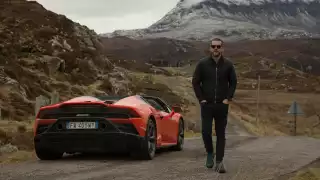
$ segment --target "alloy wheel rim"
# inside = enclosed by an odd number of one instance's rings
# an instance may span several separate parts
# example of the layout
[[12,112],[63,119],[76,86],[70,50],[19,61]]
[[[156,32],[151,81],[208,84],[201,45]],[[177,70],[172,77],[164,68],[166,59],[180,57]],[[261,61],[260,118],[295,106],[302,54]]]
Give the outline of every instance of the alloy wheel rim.
[[179,131],[179,143],[182,145],[184,142],[184,130],[183,125],[180,121],[180,125],[178,126],[180,126]]
[[155,128],[153,123],[151,123],[149,124],[148,139],[148,148],[150,155],[151,153],[152,155],[155,150],[155,138],[156,140],[155,136],[156,138],[155,132]]

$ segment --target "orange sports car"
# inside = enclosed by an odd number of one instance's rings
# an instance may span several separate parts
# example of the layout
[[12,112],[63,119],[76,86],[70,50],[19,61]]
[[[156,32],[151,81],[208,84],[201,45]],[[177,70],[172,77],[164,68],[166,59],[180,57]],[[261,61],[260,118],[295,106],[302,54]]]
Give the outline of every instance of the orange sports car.
[[64,153],[80,153],[111,152],[127,152],[140,158],[150,160],[154,158],[156,150],[163,147],[169,147],[179,151],[183,149],[184,137],[184,120],[177,107],[169,107],[166,102],[158,97],[137,95],[132,96],[118,97],[100,97],[100,98],[88,96],[77,97],[60,103],[41,107],[36,117],[34,128],[34,144],[37,157],[42,160],[50,160],[62,158]]

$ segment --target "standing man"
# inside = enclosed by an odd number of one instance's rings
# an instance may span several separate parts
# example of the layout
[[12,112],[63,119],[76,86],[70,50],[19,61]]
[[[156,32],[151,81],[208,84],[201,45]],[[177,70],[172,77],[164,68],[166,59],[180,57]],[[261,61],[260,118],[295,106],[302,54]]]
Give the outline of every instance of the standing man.
[[[225,134],[227,123],[229,104],[233,97],[236,89],[237,82],[237,78],[233,63],[223,56],[223,40],[216,38],[210,42],[210,56],[204,58],[199,61],[194,72],[192,82],[195,94],[200,103],[201,109],[202,132],[202,136],[207,154],[207,159],[206,164],[207,168],[213,168],[214,164],[214,157],[216,161],[215,171],[221,173],[225,173],[226,171],[225,167],[222,162],[224,157],[225,145],[226,140],[225,138]],[[212,140],[212,130],[213,118],[215,121],[215,130],[217,139],[216,144],[216,155],[214,151]]]

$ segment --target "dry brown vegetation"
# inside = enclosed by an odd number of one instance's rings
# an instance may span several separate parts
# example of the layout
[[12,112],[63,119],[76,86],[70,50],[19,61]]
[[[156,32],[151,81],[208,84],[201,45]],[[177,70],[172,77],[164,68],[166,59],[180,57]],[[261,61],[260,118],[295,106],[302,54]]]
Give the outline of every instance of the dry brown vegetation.
[[[236,115],[235,117],[240,117],[239,120],[242,120],[242,121],[248,129],[248,130],[258,135],[289,135],[292,134],[293,123],[290,123],[293,120],[293,116],[288,114],[287,112],[292,102],[297,101],[305,113],[303,116],[298,116],[297,126],[298,135],[307,135],[307,136],[319,137],[320,134],[320,119],[319,119],[320,106],[319,106],[320,98],[319,99],[320,81],[319,76],[312,75],[307,73],[304,73],[288,66],[284,66],[284,69],[281,62],[279,64],[278,59],[262,59],[260,57],[246,54],[238,55],[232,54],[236,58],[233,59],[238,76],[238,88],[235,96],[235,100],[231,107],[231,112]],[[189,65],[175,69],[181,72],[184,76],[190,79],[194,70],[195,64]],[[261,80],[260,80],[260,104],[259,104],[259,121],[256,123],[257,105],[257,86],[258,86],[257,75],[260,74]],[[260,53],[267,53],[266,51],[259,52],[256,47],[251,49]],[[271,45],[274,45],[274,42],[272,40]],[[250,42],[247,42],[251,48]],[[256,43],[256,46],[258,42],[254,42],[252,44]],[[280,42],[280,44],[285,42]],[[292,51],[297,51],[294,49]]]
[[[89,95],[124,94],[131,93],[130,89],[133,84],[128,76],[126,71],[121,68],[114,66],[104,54],[103,47],[97,34],[88,28],[74,22],[62,15],[59,15],[47,10],[35,1],[16,0],[14,1],[0,1],[0,7],[1,11],[0,16],[0,90],[0,108],[1,112],[0,127],[0,150],[1,154],[12,153],[13,156],[21,154],[16,152],[26,152],[32,149],[32,136],[30,123],[24,124],[30,119],[34,119],[35,98],[40,95],[47,97],[54,91],[59,92],[61,100],[65,100],[76,96],[85,95]],[[18,127],[27,127],[26,130]]]
[[249,130],[258,135],[292,135],[294,129],[293,125],[294,121],[293,115],[287,113],[293,101],[297,102],[305,114],[297,116],[297,135],[305,135],[315,137],[320,137],[320,120],[319,116],[320,106],[320,101],[319,94],[305,93],[290,93],[271,91],[264,90],[260,91],[259,115],[257,119],[257,91],[249,90],[237,90],[235,101],[232,107],[232,111],[241,119]]
[[[34,108],[35,98],[40,95],[48,97],[51,92],[58,91],[61,96],[61,101],[78,95],[116,94],[123,94],[130,93],[130,89],[126,88],[126,84],[131,84],[124,71],[113,65],[104,54],[103,47],[98,35],[88,28],[72,21],[64,16],[48,11],[35,1],[29,1],[19,0],[17,1],[0,1],[0,7],[2,10],[0,14],[0,55],[0,106],[3,118],[8,118],[23,121],[30,118],[34,115]],[[110,89],[104,86],[97,87],[100,81],[110,82],[118,85]]]
[[1,120],[0,123],[0,164],[2,163],[17,162],[32,158],[34,157],[33,148],[33,140],[32,123],[27,121],[23,122],[19,122],[10,120]]
[[[268,87],[263,83],[270,83],[271,79],[262,79],[261,82],[262,90],[260,90],[259,117],[258,121],[256,121],[257,108],[257,101],[256,80],[252,79],[243,78],[243,80],[249,81],[253,86],[240,86],[236,92],[235,99],[230,108],[231,112],[243,123],[248,130],[257,135],[291,135],[293,132],[293,116],[287,113],[293,101],[297,102],[305,113],[305,114],[297,117],[297,134],[316,137],[320,137],[320,118],[319,120],[320,101],[319,94],[313,91],[313,89],[309,90],[304,93],[297,91],[291,92],[287,89],[283,88],[278,90]],[[173,103],[183,103],[185,111],[184,114],[188,122],[187,129],[196,132],[200,132],[199,121],[200,114],[197,100],[195,98],[191,83],[190,73],[189,75],[187,71],[179,73],[186,75],[178,76],[167,76],[163,74],[152,74],[135,72],[131,72],[131,77],[149,77],[150,83],[148,84],[161,84],[172,89],[169,93],[163,93],[160,95],[166,99],[172,99],[167,94],[175,94],[177,100],[182,99],[186,99],[182,102],[176,101]],[[181,71],[181,69],[169,68],[165,68],[171,71]],[[290,81],[286,80],[288,85],[293,85]],[[242,82],[240,78],[240,85]]]
[[[318,117],[316,114],[318,106],[320,87],[319,68],[320,66],[319,55],[320,39],[294,39],[292,40],[268,40],[246,41],[226,43],[225,51],[226,55],[234,61],[238,77],[239,84],[235,102],[231,108],[232,113],[239,115],[248,129],[253,132],[260,135],[287,135],[291,134],[290,120],[294,118],[286,113],[294,99],[298,102],[306,114],[298,117],[298,135],[318,136],[320,127],[318,125]],[[164,41],[167,40],[167,44],[172,41],[166,39],[154,40],[134,40],[124,37],[117,37],[115,38],[104,38],[103,43],[109,47],[106,51],[108,54],[112,54],[112,59],[125,58],[127,62],[133,61],[140,62],[144,65],[137,68],[131,65],[131,70],[137,72],[152,73],[156,81],[165,84],[173,89],[176,94],[189,100],[186,115],[191,118],[190,122],[194,122],[191,129],[200,129],[196,128],[199,117],[199,110],[193,94],[191,86],[191,77],[195,66],[195,62],[204,56],[207,46],[206,42],[178,42],[184,45],[186,53],[179,52],[173,53],[174,48],[166,49]],[[156,61],[152,62],[150,59],[159,59],[158,55],[154,50],[174,54],[175,61],[170,60],[171,56],[167,55],[160,59],[169,62],[164,63],[173,66],[177,66],[176,61],[181,62],[182,67],[161,68],[162,71],[154,72],[155,67],[145,62],[158,65]],[[256,99],[257,79],[259,73],[261,78],[260,113],[259,121],[258,125],[255,120],[256,116]],[[134,57],[127,56],[134,48]],[[130,63],[119,63],[127,68]],[[149,49],[152,47],[153,51],[146,51],[147,45]],[[150,67],[145,69],[140,67]]]
[[[286,64],[290,66],[305,72],[309,72],[315,75],[320,75],[320,70],[319,72],[320,64],[320,54],[319,50],[320,44],[320,39],[293,39],[289,40],[266,40],[244,41],[227,44],[226,52],[231,58],[236,59],[250,57],[254,57],[263,59],[267,59],[275,62],[279,64]],[[312,69],[308,70],[308,66],[312,66]]]
[[197,58],[203,54],[204,50],[201,45],[204,43],[197,44],[193,42],[184,41],[166,38],[148,39],[140,40],[136,40],[125,37],[120,37],[108,38],[102,37],[102,42],[105,47],[105,51],[110,59],[119,60],[136,60],[139,64],[148,63],[158,66],[175,66],[182,65],[189,61]]
[[[208,49],[208,42],[184,41],[173,40],[165,38],[155,39],[134,40],[126,37],[116,37],[112,38],[103,38],[102,42],[106,47],[105,51],[112,60],[134,60],[139,63],[148,63],[156,65],[165,66],[169,65],[174,67],[183,66],[197,61],[204,56]],[[290,40],[259,40],[251,41],[229,42],[225,43],[225,52],[227,56],[232,58],[236,62],[242,63],[251,59],[256,63],[261,60],[271,62],[273,67],[285,64],[296,69],[316,75],[319,75],[320,61],[319,55],[320,39],[292,39]],[[131,70],[137,68],[142,69],[139,67],[129,67]],[[259,66],[255,66],[255,68],[259,68]]]
[[[30,2],[23,0],[15,1],[1,1],[0,6],[3,10],[0,14],[1,23],[0,28],[0,102],[1,118],[0,139],[1,155],[13,152],[12,157],[20,154],[16,152],[27,152],[32,149],[32,142],[31,123],[26,123],[28,119],[34,120],[34,112],[35,100],[37,96],[42,95],[48,98],[51,92],[56,91],[61,95],[60,100],[62,101],[76,96],[87,95],[119,95],[139,93],[144,93],[159,96],[163,98],[171,104],[182,104],[187,101],[174,93],[164,84],[155,82],[147,75],[142,77],[136,76],[130,77],[129,67],[133,65],[141,70],[145,70],[150,73],[155,71],[159,73],[170,75],[170,71],[145,64],[133,63],[128,60],[127,69],[115,66],[115,61],[111,62],[105,55],[104,47],[100,38],[97,34],[85,26],[73,22],[64,16],[48,11],[42,6],[36,2]],[[123,60],[120,64],[125,64]]]

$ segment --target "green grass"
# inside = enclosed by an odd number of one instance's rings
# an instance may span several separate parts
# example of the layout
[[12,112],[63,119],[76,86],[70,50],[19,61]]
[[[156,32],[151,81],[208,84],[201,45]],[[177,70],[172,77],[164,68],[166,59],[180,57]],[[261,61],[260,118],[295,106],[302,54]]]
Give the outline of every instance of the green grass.
[[186,138],[200,137],[201,135],[201,133],[199,133],[191,131],[185,131],[185,138]]

